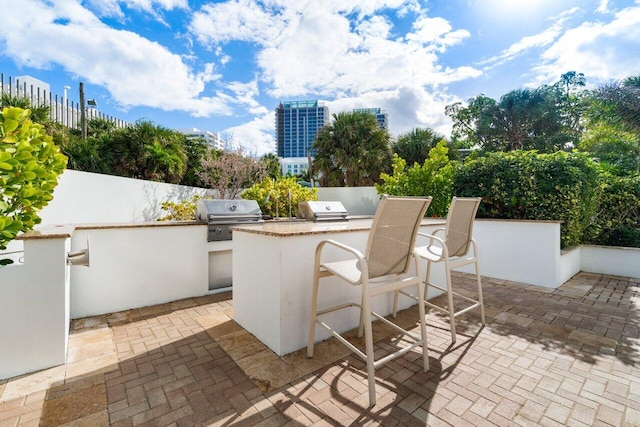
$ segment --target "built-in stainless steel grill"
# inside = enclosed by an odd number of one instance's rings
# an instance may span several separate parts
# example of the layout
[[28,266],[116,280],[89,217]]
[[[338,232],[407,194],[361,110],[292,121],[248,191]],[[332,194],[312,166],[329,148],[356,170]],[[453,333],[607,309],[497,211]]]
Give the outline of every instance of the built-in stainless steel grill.
[[208,241],[213,241],[232,240],[231,226],[241,224],[250,224],[263,222],[261,210],[256,200],[202,199],[197,202],[196,216],[198,220],[208,222]]
[[299,218],[316,221],[342,221],[347,220],[348,212],[340,201],[305,201],[303,202],[299,202],[297,216]]

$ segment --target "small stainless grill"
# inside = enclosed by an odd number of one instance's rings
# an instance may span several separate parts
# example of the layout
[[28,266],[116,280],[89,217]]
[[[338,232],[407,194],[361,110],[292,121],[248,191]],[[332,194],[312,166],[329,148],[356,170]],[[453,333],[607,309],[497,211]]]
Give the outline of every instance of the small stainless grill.
[[348,212],[340,201],[305,201],[303,202],[299,202],[298,209],[297,218],[299,218],[316,221],[343,221],[347,220]]
[[207,241],[215,241],[232,240],[232,235],[231,226],[241,224],[251,224],[263,222],[261,210],[256,200],[202,199],[197,202],[196,216],[198,220],[208,222],[208,230]]

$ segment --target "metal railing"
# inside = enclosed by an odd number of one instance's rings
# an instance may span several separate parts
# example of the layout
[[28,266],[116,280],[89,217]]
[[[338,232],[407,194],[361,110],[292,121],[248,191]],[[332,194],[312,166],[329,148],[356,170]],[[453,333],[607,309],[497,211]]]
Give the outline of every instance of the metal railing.
[[[4,73],[0,73],[0,93],[6,93],[11,96],[20,97],[25,97],[29,100],[31,105],[35,107],[45,106],[49,107],[50,119],[54,122],[59,123],[68,128],[81,130],[82,126],[81,118],[82,112],[80,103],[71,101],[65,96],[54,95],[49,91],[43,90],[39,87],[35,87],[10,76],[9,75],[6,81]],[[116,128],[124,128],[130,125],[130,123],[98,111],[96,108],[85,108],[86,120],[98,118],[114,123]]]

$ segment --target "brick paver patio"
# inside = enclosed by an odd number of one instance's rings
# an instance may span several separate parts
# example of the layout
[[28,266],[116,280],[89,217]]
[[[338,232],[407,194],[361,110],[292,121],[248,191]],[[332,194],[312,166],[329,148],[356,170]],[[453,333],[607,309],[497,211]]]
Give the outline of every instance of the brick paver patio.
[[[280,359],[233,322],[231,293],[191,299],[73,322],[66,365],[0,382],[0,425],[85,426],[181,425],[260,426],[352,425],[522,426],[640,426],[640,282],[636,279],[581,273],[555,291],[484,278],[487,326],[480,329],[478,315],[472,313],[460,320],[458,342],[451,348],[446,319],[429,312],[430,372],[422,373],[420,353],[414,352],[377,370],[377,405],[369,409],[364,364],[331,339],[317,347],[314,359],[307,359],[301,351]],[[377,349],[395,345],[396,337],[378,329]],[[401,320],[415,323],[417,310],[411,309],[400,314]],[[467,289],[473,289],[469,277],[457,274],[455,282]]]

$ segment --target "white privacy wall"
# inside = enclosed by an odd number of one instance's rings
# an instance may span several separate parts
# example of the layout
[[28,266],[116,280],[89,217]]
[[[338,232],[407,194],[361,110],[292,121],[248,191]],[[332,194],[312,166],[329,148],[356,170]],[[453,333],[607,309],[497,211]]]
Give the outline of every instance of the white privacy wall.
[[161,209],[161,203],[165,201],[178,201],[189,199],[194,195],[203,195],[207,193],[206,189],[106,175],[70,170],[66,170],[59,179],[59,185],[54,189],[53,200],[41,212],[42,226],[56,224],[70,224],[134,222],[154,221],[168,213]]
[[350,215],[374,215],[377,208],[380,202],[380,197],[374,187],[318,187],[318,199],[322,201],[340,201]]
[[[41,212],[42,226],[57,224],[78,224],[131,223],[153,221],[167,213],[160,208],[163,201],[177,202],[190,199],[195,195],[211,195],[211,190],[143,180],[71,170],[66,170],[61,176],[52,201]],[[341,201],[351,215],[374,215],[380,200],[374,187],[352,187],[350,188],[318,188],[318,200]]]

